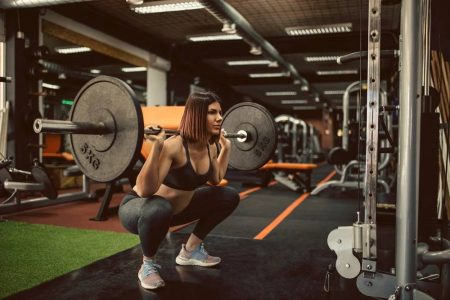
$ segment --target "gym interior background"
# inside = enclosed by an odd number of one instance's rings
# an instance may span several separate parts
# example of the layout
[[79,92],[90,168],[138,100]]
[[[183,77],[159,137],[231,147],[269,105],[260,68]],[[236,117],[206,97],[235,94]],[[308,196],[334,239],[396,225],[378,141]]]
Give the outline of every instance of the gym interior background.
[[[136,0],[3,0],[0,6],[0,298],[15,299],[358,299],[450,299],[449,185],[450,51],[449,1],[441,0],[316,0],[197,0],[140,1]],[[121,105],[130,99],[143,121],[123,120],[140,134],[144,125],[159,124],[176,130],[186,97],[194,91],[213,90],[221,97],[224,112],[239,106],[237,129],[248,128],[251,137],[266,134],[275,142],[262,149],[259,142],[243,147],[233,138],[236,155],[245,154],[251,167],[230,166],[222,184],[238,189],[242,201],[234,213],[214,230],[206,241],[209,250],[223,258],[220,267],[208,269],[175,266],[176,249],[192,230],[193,223],[171,228],[158,253],[167,287],[152,292],[141,288],[136,278],[141,250],[137,236],[128,233],[119,223],[116,209],[124,194],[130,190],[148,152],[140,136],[128,145],[119,153],[106,150],[101,153],[112,160],[129,155],[117,176],[107,177],[81,167],[71,135],[53,128],[36,134],[36,119],[78,121],[73,112],[88,88],[94,96],[81,119],[99,123],[95,107],[105,106],[120,111]],[[102,88],[91,84],[100,78],[127,92],[112,99],[102,96]],[[262,105],[263,120],[252,121],[244,111]],[[248,154],[261,150],[269,158]]]

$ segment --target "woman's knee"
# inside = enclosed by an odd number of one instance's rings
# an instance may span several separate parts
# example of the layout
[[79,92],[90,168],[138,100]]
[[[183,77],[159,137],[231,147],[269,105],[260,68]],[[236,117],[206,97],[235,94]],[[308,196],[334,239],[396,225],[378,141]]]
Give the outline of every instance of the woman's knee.
[[233,210],[238,206],[240,202],[240,198],[239,194],[234,188],[228,187],[222,187],[222,190],[223,196],[221,197],[223,202],[226,207],[232,210]]

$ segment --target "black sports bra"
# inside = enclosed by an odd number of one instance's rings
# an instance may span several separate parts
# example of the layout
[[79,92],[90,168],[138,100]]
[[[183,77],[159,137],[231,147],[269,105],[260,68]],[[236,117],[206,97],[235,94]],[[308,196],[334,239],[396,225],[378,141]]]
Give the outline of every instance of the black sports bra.
[[190,158],[187,141],[183,139],[183,145],[185,149],[186,157],[187,161],[186,164],[180,167],[171,169],[169,171],[163,182],[163,184],[172,188],[180,190],[191,191],[204,184],[207,182],[209,177],[212,170],[212,165],[211,161],[209,145],[207,146],[209,161],[210,165],[208,171],[204,174],[200,175],[195,172],[190,161]]

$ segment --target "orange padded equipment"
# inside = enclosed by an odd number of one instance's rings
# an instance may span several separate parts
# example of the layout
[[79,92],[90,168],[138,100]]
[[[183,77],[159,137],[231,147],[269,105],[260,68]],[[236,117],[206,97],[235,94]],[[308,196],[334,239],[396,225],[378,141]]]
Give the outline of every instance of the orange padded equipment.
[[[275,162],[269,162],[260,168],[260,170],[272,171],[276,181],[282,184],[295,191],[305,191],[309,192],[311,189],[311,178],[312,170],[316,169],[319,165],[308,163],[297,163]],[[284,171],[282,172],[275,172],[277,171]]]
[[[158,125],[163,128],[168,129],[172,129],[177,130],[179,126],[184,110],[184,106],[146,106],[142,108],[144,126],[152,125],[154,126]],[[144,141],[141,151],[141,155],[145,160],[150,152],[151,148],[151,144]]]
[[67,152],[60,152],[62,143],[62,135],[60,134],[44,134],[44,142],[43,157],[46,158],[62,158],[69,161],[73,161],[74,159],[72,154]]

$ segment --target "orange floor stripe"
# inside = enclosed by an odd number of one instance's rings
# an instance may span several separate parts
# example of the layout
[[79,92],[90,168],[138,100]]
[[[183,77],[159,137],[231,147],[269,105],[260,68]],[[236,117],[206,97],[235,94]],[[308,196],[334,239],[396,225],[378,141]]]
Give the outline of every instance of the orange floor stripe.
[[[292,203],[279,215],[267,226],[259,233],[253,238],[257,240],[261,240],[263,239],[280,224],[283,220],[289,216],[296,207],[300,205],[303,201],[309,197],[310,193],[304,193]],[[322,184],[329,180],[331,178],[336,174],[336,171],[333,171],[325,177],[322,181],[320,181],[318,185]]]
[[253,238],[257,240],[262,240],[286,218],[292,211],[306,199],[309,195],[309,193],[305,193],[298,198],[288,207],[279,215],[266,227],[257,235]]

